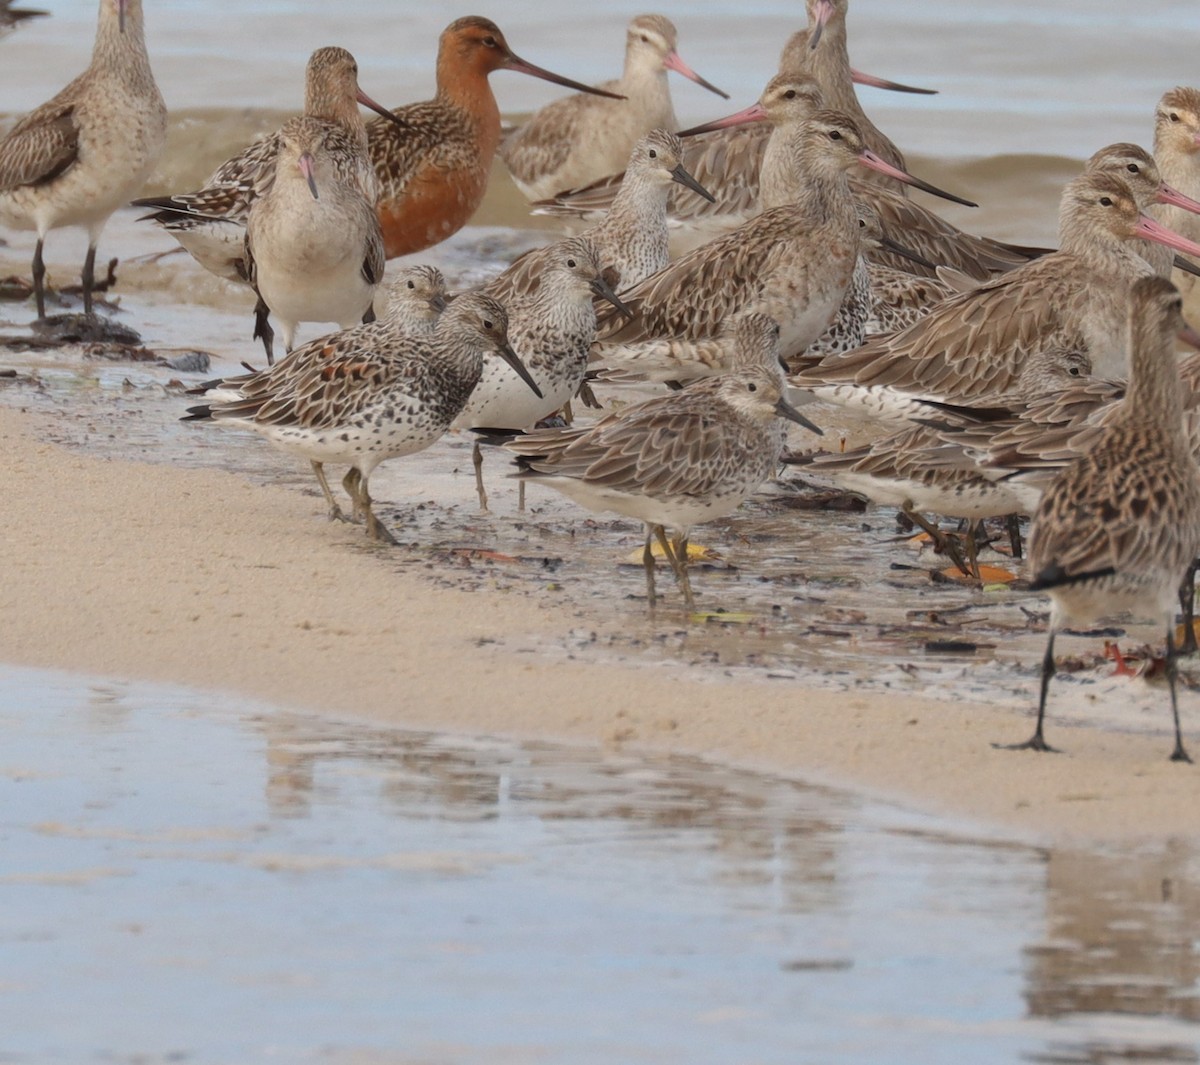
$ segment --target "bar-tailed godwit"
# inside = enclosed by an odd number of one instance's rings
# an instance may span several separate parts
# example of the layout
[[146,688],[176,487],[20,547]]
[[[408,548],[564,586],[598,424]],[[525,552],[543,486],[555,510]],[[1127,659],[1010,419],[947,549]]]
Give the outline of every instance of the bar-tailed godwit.
[[483,199],[501,133],[500,112],[487,78],[495,70],[508,70],[532,75],[582,92],[615,98],[617,94],[584,85],[533,65],[515,55],[495,22],[471,15],[452,22],[441,34],[437,62],[435,98],[395,109],[396,123],[373,121],[368,127],[371,155],[380,186],[379,208],[388,258],[420,251],[444,240],[466,224]]
[[88,249],[82,273],[85,314],[92,314],[95,252],[99,238],[111,214],[143,185],[165,147],[167,112],[151,70],[145,44],[142,0],[101,0],[93,57],[88,69],[49,101],[23,118],[0,142],[0,223],[14,228],[35,230],[38,236],[33,262],[33,278],[38,317],[45,318],[43,244],[49,230],[70,226],[83,226],[88,232]]
[[291,351],[299,322],[335,322],[344,330],[374,317],[372,307],[375,291],[383,276],[385,264],[382,235],[374,206],[357,183],[343,175],[335,154],[338,136],[331,137],[328,123],[301,116],[291,120],[280,130],[274,175],[261,195],[256,197],[247,215],[243,259],[246,276],[259,298],[255,336],[262,336],[270,363],[273,358],[268,313],[273,314],[281,326],[285,349]]
[[1174,353],[1174,339],[1182,324],[1182,301],[1172,283],[1156,276],[1138,280],[1132,287],[1129,337],[1131,372],[1129,390],[1118,413],[1092,448],[1055,478],[1043,494],[1030,533],[1031,589],[1048,592],[1052,602],[1049,634],[1043,659],[1036,727],[1031,739],[1014,747],[1047,752],[1043,729],[1048,688],[1055,669],[1053,651],[1056,633],[1070,623],[1092,624],[1099,618],[1126,611],[1154,618],[1166,628],[1166,668],[1174,723],[1173,761],[1191,762],[1183,744],[1177,703],[1174,611],[1181,580],[1200,551],[1200,474],[1183,430],[1180,381]]
[[621,170],[639,138],[656,127],[673,132],[678,128],[666,72],[674,70],[724,98],[729,96],[696,74],[682,59],[677,50],[677,32],[673,23],[662,15],[638,15],[628,24],[623,77],[603,83],[601,87],[625,98],[615,101],[590,94],[576,94],[546,105],[505,139],[498,150],[519,189],[531,200],[540,200],[564,190],[576,188]]
[[[245,224],[255,199],[268,189],[276,171],[276,160],[281,144],[280,130],[249,146],[220,166],[199,191],[136,200],[133,205],[155,208],[147,218],[157,222],[208,270],[229,280],[246,282],[245,266],[242,258]],[[340,180],[354,184],[374,205],[378,191],[368,153],[366,126],[359,110],[359,103],[390,117],[390,113],[359,89],[357,63],[351,53],[339,47],[323,47],[313,52],[306,66],[304,117],[323,124],[326,130],[326,145]]]
[[791,384],[813,390],[819,397],[860,408],[871,415],[904,419],[924,410],[922,400],[974,404],[1013,388],[1027,357],[1035,351],[1054,348],[1087,352],[1099,376],[1120,374],[1127,358],[1126,322],[1132,282],[1154,271],[1137,249],[1141,239],[1152,240],[1189,254],[1200,249],[1142,214],[1129,184],[1112,174],[1086,172],[1068,184],[1061,199],[1059,251],[1030,262],[994,280],[937,304],[927,315],[897,335],[872,340],[848,355],[828,359],[792,378]]

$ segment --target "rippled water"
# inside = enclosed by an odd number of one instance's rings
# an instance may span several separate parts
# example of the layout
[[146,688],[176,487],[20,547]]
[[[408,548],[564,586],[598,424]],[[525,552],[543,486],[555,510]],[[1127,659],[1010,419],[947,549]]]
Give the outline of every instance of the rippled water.
[[1192,843],[1084,852],[1009,845],[830,789],[713,767],[702,762],[374,729],[248,706],[224,696],[11,669],[0,675],[0,1062],[102,1062],[846,1062],[881,1063],[1198,1061],[1200,873]]

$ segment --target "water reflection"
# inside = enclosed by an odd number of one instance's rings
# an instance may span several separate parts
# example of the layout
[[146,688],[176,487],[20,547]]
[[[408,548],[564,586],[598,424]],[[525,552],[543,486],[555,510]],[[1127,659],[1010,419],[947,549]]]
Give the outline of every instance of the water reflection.
[[201,694],[19,671],[0,675],[6,742],[0,778],[0,1061],[177,1060],[631,1062],[1047,1062],[1197,1061],[1197,863],[1192,843],[1122,850],[1040,849],[948,831],[943,825],[834,790],[714,767],[697,760],[397,732],[277,712],[255,713]]

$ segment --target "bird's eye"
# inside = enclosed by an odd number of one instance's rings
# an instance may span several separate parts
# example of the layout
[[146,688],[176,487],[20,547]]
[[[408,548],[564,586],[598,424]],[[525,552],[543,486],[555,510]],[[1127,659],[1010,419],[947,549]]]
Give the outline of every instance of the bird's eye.
[[643,43],[649,43],[649,39],[646,35],[642,34],[643,35],[639,35],[639,40]]
[[415,290],[415,285],[413,281],[409,280],[407,283],[408,290]]
[[757,386],[752,382],[747,384],[748,391],[753,392],[757,392]]
[[790,89],[785,92],[784,97],[785,99],[790,100],[795,99],[797,95],[796,91],[794,89]]
[[1178,113],[1172,112],[1169,115],[1170,121],[1177,124],[1180,120]]
[[572,269],[576,267],[578,262],[573,258],[569,258],[567,261],[567,266]]
[[650,148],[649,153],[649,158],[654,159],[658,159],[658,154],[656,150]]
[[1071,376],[1080,376],[1081,372],[1080,368],[1076,366],[1071,366],[1068,371]]
[[841,132],[835,129],[828,132],[828,136],[833,140],[837,141],[842,139],[842,135]]
[[1100,205],[1104,206],[1109,207],[1113,205],[1113,200],[1107,196],[1103,196],[1098,201]]
[[497,47],[497,40],[491,35],[484,37],[482,42],[486,47],[493,48]]
[[491,320],[484,319],[482,324],[485,329],[490,330],[494,328],[494,324]]

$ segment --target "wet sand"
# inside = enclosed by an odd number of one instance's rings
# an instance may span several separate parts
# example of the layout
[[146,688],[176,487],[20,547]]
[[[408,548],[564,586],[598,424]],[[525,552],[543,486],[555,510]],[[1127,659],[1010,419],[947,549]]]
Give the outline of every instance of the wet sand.
[[[956,818],[982,819],[1026,837],[1148,838],[1195,833],[1198,770],[1167,762],[1167,739],[1089,727],[1060,730],[1052,737],[1070,753],[1046,756],[992,750],[991,740],[1024,738],[1031,726],[1027,712],[901,695],[813,690],[803,680],[703,679],[687,668],[552,660],[533,652],[539,641],[580,623],[575,613],[558,611],[554,598],[450,587],[427,557],[366,545],[359,529],[328,524],[311,498],[290,488],[253,485],[242,475],[99,458],[47,441],[64,438],[64,424],[87,414],[2,410],[0,424],[9,505],[2,543],[5,579],[0,587],[0,660],[230,690],[286,706],[357,716],[404,727],[544,738],[701,754],[728,762],[842,784]],[[664,611],[660,621],[671,630],[684,623],[677,611]],[[588,619],[602,633],[621,619]],[[1184,714],[1193,721],[1192,700],[1185,693]]]

